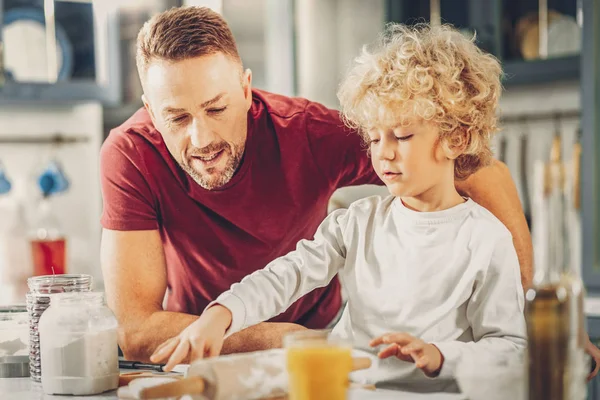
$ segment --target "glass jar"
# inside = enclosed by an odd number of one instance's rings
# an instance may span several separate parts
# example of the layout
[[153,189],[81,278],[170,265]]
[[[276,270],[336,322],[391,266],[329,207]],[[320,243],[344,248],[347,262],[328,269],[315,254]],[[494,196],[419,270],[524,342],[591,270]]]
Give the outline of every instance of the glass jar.
[[43,314],[39,322],[40,344],[42,367],[42,387],[45,394],[83,395],[93,395],[117,388],[119,375],[117,333],[117,321],[113,313],[104,303],[104,294],[100,292],[88,292],[86,293],[64,293],[52,295],[50,307]]
[[347,391],[349,384],[349,375],[352,370],[352,347],[349,342],[331,335],[330,331],[315,331],[309,330],[290,333],[284,337],[284,344],[287,354],[287,367],[289,379],[289,400],[345,400],[347,396]]
[[40,338],[38,328],[40,318],[44,312],[50,305],[50,295],[55,293],[74,292],[89,292],[92,288],[92,276],[82,274],[80,275],[56,275],[33,277],[28,279],[28,283],[29,291],[26,296],[27,304],[27,309],[29,316],[30,348],[29,359],[30,375],[33,380],[37,382],[41,382],[41,371]]
[[28,315],[25,306],[9,306],[5,307],[0,307],[0,378],[19,377],[25,377],[29,376],[29,361],[28,357],[29,353],[29,346]]
[[0,307],[0,357],[7,356],[29,355],[28,316],[27,311],[25,306],[9,306],[7,307]]

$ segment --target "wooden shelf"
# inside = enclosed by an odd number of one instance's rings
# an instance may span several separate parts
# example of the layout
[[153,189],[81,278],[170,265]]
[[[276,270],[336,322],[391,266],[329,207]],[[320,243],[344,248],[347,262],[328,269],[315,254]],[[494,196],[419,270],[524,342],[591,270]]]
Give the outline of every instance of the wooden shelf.
[[575,55],[566,57],[527,61],[522,60],[514,61],[503,61],[503,67],[505,75],[503,83],[505,86],[529,84],[546,83],[564,80],[572,80],[580,78],[580,65],[581,63],[579,55]]

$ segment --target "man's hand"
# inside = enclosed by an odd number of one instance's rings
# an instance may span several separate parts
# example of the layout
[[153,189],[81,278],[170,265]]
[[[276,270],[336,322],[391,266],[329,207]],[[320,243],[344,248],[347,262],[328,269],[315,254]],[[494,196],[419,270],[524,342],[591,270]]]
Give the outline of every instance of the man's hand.
[[168,358],[167,364],[164,368],[165,371],[170,371],[178,364],[189,357],[190,363],[198,359],[217,356],[220,354],[223,344],[225,332],[231,323],[232,315],[228,308],[219,305],[215,305],[207,310],[194,322],[187,327],[177,336],[167,340],[161,344],[151,356],[150,360],[156,364]]
[[382,359],[388,358],[394,356],[404,361],[410,362],[414,362],[418,368],[422,369],[425,374],[430,377],[434,377],[438,375],[443,363],[443,357],[437,346],[425,342],[406,333],[390,333],[374,339],[369,343],[372,348],[384,344],[388,344],[388,346],[379,352],[378,356]]
[[588,382],[592,379],[597,375],[600,368],[600,349],[592,343],[588,337],[586,345],[586,351],[596,362],[596,366],[594,370],[588,375]]

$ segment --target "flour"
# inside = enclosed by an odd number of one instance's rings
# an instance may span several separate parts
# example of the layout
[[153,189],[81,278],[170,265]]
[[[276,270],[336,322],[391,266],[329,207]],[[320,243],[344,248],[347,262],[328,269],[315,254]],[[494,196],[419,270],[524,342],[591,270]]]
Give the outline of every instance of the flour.
[[0,357],[11,356],[27,356],[29,353],[29,329],[27,313],[25,312],[20,313],[16,312],[0,312]]
[[41,335],[42,385],[45,394],[93,395],[118,388],[119,367],[118,363],[117,333],[116,329],[80,334],[55,332],[50,339]]
[[[88,275],[54,275],[52,276],[40,276],[30,277],[28,280],[29,291],[26,295],[27,309],[29,316],[30,346],[29,358],[30,372],[31,379],[37,382],[41,382],[41,374],[40,331],[40,322],[43,316],[51,306],[51,296],[56,296],[61,294],[76,295],[79,293],[83,296],[91,291],[92,283],[92,277]],[[70,316],[80,319],[74,311],[70,309],[65,311],[67,318],[58,322],[49,328],[50,336],[55,332],[64,329],[69,329],[68,321]],[[84,316],[81,323],[85,325],[86,321]]]
[[7,340],[3,338],[4,341],[0,341],[0,357],[11,356],[28,356],[28,344],[24,340],[20,338],[16,338],[11,340]]

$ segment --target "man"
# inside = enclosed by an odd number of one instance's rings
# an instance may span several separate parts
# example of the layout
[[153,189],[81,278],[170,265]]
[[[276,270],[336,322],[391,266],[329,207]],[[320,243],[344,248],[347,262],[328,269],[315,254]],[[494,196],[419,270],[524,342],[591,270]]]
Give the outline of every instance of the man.
[[[231,31],[222,17],[207,8],[174,8],[153,18],[142,29],[138,38],[137,64],[144,91],[144,107],[111,134],[102,148],[101,165],[104,202],[102,249],[102,265],[109,304],[119,320],[119,343],[127,359],[147,360],[159,344],[176,335],[196,320],[208,303],[244,277],[291,250],[302,238],[311,238],[326,212],[329,197],[339,187],[379,182],[356,133],[345,130],[337,112],[303,99],[285,97],[251,89],[252,72],[243,69]],[[341,306],[340,285],[336,279],[327,287],[308,294],[275,320],[281,324],[265,323],[231,336],[224,344],[223,353],[258,350],[281,345],[282,334],[295,329],[323,328],[335,321]],[[523,285],[528,286],[531,280],[532,256],[531,241],[516,190],[506,167],[497,161],[457,185],[459,190],[493,212],[511,230],[522,270]],[[165,310],[162,303],[166,291],[168,295]]]

